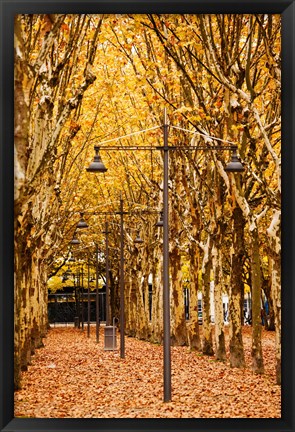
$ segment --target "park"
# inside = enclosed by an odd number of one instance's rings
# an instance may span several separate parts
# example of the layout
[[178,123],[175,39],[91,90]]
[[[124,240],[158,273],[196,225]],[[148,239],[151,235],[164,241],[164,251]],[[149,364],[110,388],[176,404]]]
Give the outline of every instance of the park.
[[281,418],[281,283],[281,18],[279,14],[20,14],[15,17],[14,86],[15,123],[14,188],[14,358],[15,418]]

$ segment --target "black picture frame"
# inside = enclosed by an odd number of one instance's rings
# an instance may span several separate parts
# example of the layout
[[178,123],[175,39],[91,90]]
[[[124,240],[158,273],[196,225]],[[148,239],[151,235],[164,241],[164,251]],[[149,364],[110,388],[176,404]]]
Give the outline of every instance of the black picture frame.
[[[0,41],[1,57],[1,97],[0,116],[1,120],[0,173],[0,191],[1,195],[0,208],[0,276],[1,280],[0,293],[0,430],[4,432],[33,431],[43,432],[82,431],[100,432],[111,431],[201,431],[206,430],[210,432],[227,430],[244,431],[294,431],[294,391],[295,387],[294,374],[294,262],[294,144],[294,109],[295,93],[294,89],[295,63],[294,49],[295,45],[295,8],[294,1],[277,0],[226,0],[205,1],[189,0],[182,1],[176,0],[133,0],[129,1],[119,0],[102,1],[98,0],[73,0],[53,1],[41,0],[22,1],[0,0],[1,37]],[[282,363],[282,419],[31,419],[14,418],[13,358],[13,342],[14,338],[13,325],[13,264],[14,260],[13,247],[13,158],[13,109],[13,20],[15,14],[26,13],[86,13],[278,13],[282,15],[282,48],[283,54],[282,77],[282,156],[282,268],[282,336],[283,340]]]

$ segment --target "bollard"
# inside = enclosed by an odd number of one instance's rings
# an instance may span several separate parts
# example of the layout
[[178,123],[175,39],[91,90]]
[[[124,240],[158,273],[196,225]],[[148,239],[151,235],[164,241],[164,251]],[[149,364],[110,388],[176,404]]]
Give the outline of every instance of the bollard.
[[114,326],[105,326],[104,335],[104,350],[117,350],[117,344],[116,331],[116,327]]

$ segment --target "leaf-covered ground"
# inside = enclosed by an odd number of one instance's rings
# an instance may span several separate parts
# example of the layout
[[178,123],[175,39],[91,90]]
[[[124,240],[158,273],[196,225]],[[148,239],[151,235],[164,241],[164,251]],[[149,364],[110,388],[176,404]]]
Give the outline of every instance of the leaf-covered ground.
[[[96,343],[95,328],[91,326],[91,335],[88,339],[86,329],[82,330],[66,327],[57,327],[50,330],[44,341],[45,348],[38,349],[27,371],[22,373],[23,388],[15,393],[15,417],[58,418],[62,417],[81,418],[141,418],[145,417],[150,418],[277,418],[281,417],[281,387],[275,384],[275,372],[274,333],[263,331],[263,349],[266,375],[260,376],[251,373],[251,327],[245,327],[243,331],[247,368],[242,370],[229,368],[229,361],[222,363],[218,362],[212,357],[204,356],[197,352],[192,352],[186,347],[171,347],[172,365],[172,402],[163,403],[163,351],[162,346],[131,338],[125,337],[125,359],[121,359],[119,351],[104,351],[104,342],[103,327],[101,328],[100,341]],[[118,335],[118,347],[120,343]]]

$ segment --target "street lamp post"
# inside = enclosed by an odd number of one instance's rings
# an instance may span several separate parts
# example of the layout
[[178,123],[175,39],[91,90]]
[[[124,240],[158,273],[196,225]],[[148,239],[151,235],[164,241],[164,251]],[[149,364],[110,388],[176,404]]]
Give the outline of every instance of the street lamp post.
[[163,128],[164,138],[164,145],[163,149],[164,153],[164,174],[163,197],[163,337],[164,359],[164,402],[167,402],[171,400],[171,354],[170,331],[170,301],[169,278],[169,220],[168,216],[169,212],[168,185],[169,156],[168,137],[168,129],[166,109],[164,110],[164,124]]
[[82,330],[84,330],[84,272],[83,263],[82,261],[81,270],[81,316]]
[[[169,150],[173,150],[177,147],[168,146],[168,133],[167,114],[165,108],[164,113],[164,123],[163,127],[164,141],[163,152],[164,150],[163,167],[164,172],[163,177],[163,329],[164,367],[164,402],[168,402],[171,401],[171,352],[170,329],[170,299],[169,276],[169,201],[168,190],[169,168]],[[229,172],[242,172],[244,168],[238,159],[235,147],[233,151],[231,162],[226,166],[225,170]],[[210,150],[209,146],[206,150]]]
[[123,208],[123,200],[121,194],[120,199],[120,357],[125,359],[125,311],[124,290],[124,248],[123,215],[124,215]]
[[108,231],[108,223],[106,220],[105,225],[105,231],[102,233],[105,233],[106,237],[106,326],[109,326],[110,324],[110,304],[109,285],[109,255],[108,238],[108,234],[110,234],[110,231]]
[[98,246],[96,243],[95,256],[96,274],[96,341],[98,344],[99,340],[99,298],[98,279]]
[[[89,307],[90,301],[90,297],[89,278],[89,256],[88,259],[88,329],[87,327],[88,338],[90,335],[90,324],[89,313],[90,305]],[[83,229],[88,228],[88,224],[85,221],[83,216],[84,214],[82,211],[80,214],[80,219],[77,225],[76,226],[76,230],[79,229]],[[82,313],[82,330],[84,330],[84,295],[83,276],[83,263],[82,266]]]
[[81,322],[81,293],[80,276],[80,269],[78,266],[77,276],[77,280],[78,298],[78,327],[80,330]]
[[88,283],[87,287],[88,291],[88,315],[87,332],[87,336],[90,337],[90,320],[91,310],[90,293],[90,261],[89,252],[88,255],[88,279],[87,277]]
[[[125,314],[124,293],[124,242],[123,221],[123,217],[124,213],[123,208],[123,200],[121,194],[120,201],[120,211],[118,212],[120,215],[120,354],[121,358],[125,358],[125,319],[124,312]],[[107,169],[103,163],[99,154],[99,146],[94,147],[96,153],[93,161],[86,170],[89,172],[99,173],[97,172],[103,173],[107,171]]]
[[[169,220],[168,216],[169,210],[168,184],[169,174],[169,150],[181,149],[190,150],[218,151],[219,150],[233,150],[231,161],[225,168],[226,172],[241,172],[245,170],[237,155],[237,146],[232,144],[230,147],[210,146],[168,146],[168,131],[167,114],[165,108],[164,113],[164,118],[163,131],[164,145],[160,147],[142,146],[127,147],[121,146],[114,147],[106,146],[105,150],[162,150],[164,154],[163,159],[163,218],[156,226],[163,226],[163,326],[164,372],[164,402],[171,402],[171,352],[170,329],[170,299],[169,276]],[[123,248],[121,248],[120,295],[120,307],[121,343],[121,357],[124,358],[124,328],[124,284],[123,273],[124,263]],[[106,172],[107,170],[100,158],[99,151],[101,147],[95,146],[94,148],[96,153],[94,160],[86,171],[95,172]],[[122,236],[123,228],[123,204],[121,198],[120,203],[121,225],[121,245],[123,245],[123,240]],[[204,134],[199,134],[219,141],[230,142],[225,140],[208,136]],[[178,129],[185,130],[181,128],[175,128]]]

